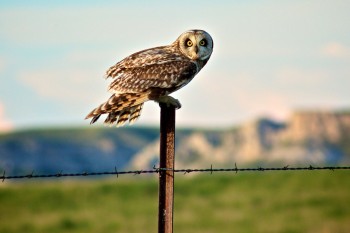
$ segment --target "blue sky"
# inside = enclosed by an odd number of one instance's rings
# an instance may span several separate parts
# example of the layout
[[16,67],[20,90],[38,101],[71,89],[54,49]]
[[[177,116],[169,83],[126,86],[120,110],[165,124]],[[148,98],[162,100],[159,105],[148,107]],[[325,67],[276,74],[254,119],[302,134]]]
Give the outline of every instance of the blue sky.
[[[339,109],[349,107],[350,93],[350,1],[328,0],[272,1],[146,1],[142,3],[135,1],[50,1],[1,1],[0,6],[0,131],[40,126],[67,125],[87,125],[89,121],[84,121],[85,114],[109,97],[106,90],[109,82],[102,78],[106,69],[128,55],[142,49],[171,43],[185,30],[196,28],[204,29],[211,34],[214,40],[214,52],[209,62],[190,84],[172,95],[180,100],[183,106],[177,113],[177,124],[183,126],[202,126],[215,127],[228,126],[263,116],[285,119],[296,109],[305,108]],[[159,120],[158,104],[148,102],[137,125],[157,125]]]

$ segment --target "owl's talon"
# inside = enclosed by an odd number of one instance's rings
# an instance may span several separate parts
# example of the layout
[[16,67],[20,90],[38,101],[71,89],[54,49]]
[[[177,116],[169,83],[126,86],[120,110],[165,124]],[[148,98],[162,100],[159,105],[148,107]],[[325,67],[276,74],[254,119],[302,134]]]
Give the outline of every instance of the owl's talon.
[[174,101],[170,103],[167,104],[168,107],[170,107],[170,105],[176,106],[175,107],[176,109],[180,109],[182,107],[180,102],[178,101],[180,100],[174,99],[173,98]]
[[163,103],[167,105],[167,107],[173,106],[177,109],[180,109],[181,108],[181,104],[180,101],[170,96],[163,96],[161,97],[157,100],[156,100],[159,104]]

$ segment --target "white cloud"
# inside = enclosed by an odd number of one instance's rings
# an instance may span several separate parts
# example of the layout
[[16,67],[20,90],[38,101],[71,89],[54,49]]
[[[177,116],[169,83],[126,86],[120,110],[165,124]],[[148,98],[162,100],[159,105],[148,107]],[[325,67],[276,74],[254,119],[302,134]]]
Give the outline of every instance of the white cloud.
[[283,94],[271,87],[261,87],[264,77],[252,73],[248,71],[243,71],[235,73],[217,72],[213,70],[207,70],[205,74],[200,74],[185,88],[174,94],[174,97],[178,97],[184,106],[178,112],[177,121],[185,125],[208,125],[209,121],[211,125],[220,126],[225,126],[239,123],[248,119],[253,119],[258,116],[267,116],[279,119],[285,118],[290,112],[289,100]]
[[36,92],[41,97],[53,99],[53,100],[65,103],[69,103],[73,105],[79,103],[91,102],[103,91],[98,89],[103,85],[103,79],[101,74],[95,73],[90,69],[86,69],[72,68],[64,70],[51,68],[53,69],[46,69],[23,72],[19,74],[20,80]]
[[220,124],[230,124],[235,123],[260,116],[266,116],[281,120],[286,119],[294,109],[301,107],[330,107],[344,102],[343,96],[347,93],[337,87],[339,80],[332,75],[329,70],[322,67],[312,68],[304,68],[296,66],[291,66],[287,67],[273,69],[266,72],[243,70],[235,72],[229,71],[223,71],[217,72],[210,70],[196,77],[192,84],[180,93],[185,97],[181,98],[185,100],[184,107],[179,114],[184,120],[193,119],[198,119],[197,123],[201,121],[206,122],[220,122]]
[[321,48],[321,54],[329,57],[340,58],[349,58],[350,56],[350,47],[341,43],[337,42],[332,42],[327,44]]
[[23,69],[19,71],[18,78],[23,84],[35,91],[38,96],[51,99],[59,102],[73,106],[77,104],[93,102],[106,91],[108,82],[103,79],[104,69],[101,64],[100,57],[108,57],[108,53],[88,50],[87,52],[75,50],[67,54],[56,57],[48,64],[42,65],[43,68],[27,70]]
[[327,108],[348,107],[348,87],[349,82],[347,77],[348,71],[340,69],[336,70],[321,66],[313,67],[304,67],[290,66],[278,69],[272,75],[275,81],[274,87],[270,90],[279,95],[283,98],[285,103],[290,109],[307,108]]
[[285,119],[290,113],[291,109],[290,102],[287,96],[280,92],[278,87],[269,85],[267,79],[266,74],[260,75],[247,71],[235,74],[230,79],[236,80],[234,84],[234,88],[231,87],[231,91],[226,89],[229,93],[230,91],[231,99],[237,107],[237,109],[232,109],[231,112],[240,111],[244,113],[245,118],[252,119],[258,116],[261,117],[271,117],[277,119]]
[[327,70],[323,70],[321,66],[316,69],[308,68],[310,69],[304,69],[297,67],[292,67],[288,66],[290,67],[283,67],[278,69],[274,75],[277,82],[281,85],[287,86],[287,85],[291,87],[296,85],[301,86],[313,86],[313,87],[321,85],[331,81]]
[[5,116],[4,107],[2,103],[0,103],[0,132],[7,132],[13,129],[13,125],[12,124]]

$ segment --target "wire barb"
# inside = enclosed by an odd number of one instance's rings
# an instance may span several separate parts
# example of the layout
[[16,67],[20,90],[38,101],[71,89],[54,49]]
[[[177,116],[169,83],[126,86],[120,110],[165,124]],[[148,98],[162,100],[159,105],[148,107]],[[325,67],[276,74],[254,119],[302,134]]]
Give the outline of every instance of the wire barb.
[[142,171],[144,170],[138,170],[140,171],[134,171],[134,175],[139,175],[144,172]]
[[60,172],[56,174],[56,177],[61,177],[62,175],[62,169]]
[[118,172],[116,167],[115,165],[115,170],[114,168],[115,172],[116,176],[117,174],[117,179],[119,177],[118,174]]
[[31,178],[33,178],[34,170],[30,173],[32,174],[28,174],[26,177],[30,179]]
[[4,169],[3,174],[3,175],[4,176],[0,177],[1,179],[2,177],[2,182],[4,182],[6,173]]
[[153,168],[157,174],[158,172],[159,174],[159,169],[161,168],[159,168],[154,165],[153,164]]
[[184,173],[184,175],[188,173],[190,173],[194,171],[195,170],[190,169],[186,169]]

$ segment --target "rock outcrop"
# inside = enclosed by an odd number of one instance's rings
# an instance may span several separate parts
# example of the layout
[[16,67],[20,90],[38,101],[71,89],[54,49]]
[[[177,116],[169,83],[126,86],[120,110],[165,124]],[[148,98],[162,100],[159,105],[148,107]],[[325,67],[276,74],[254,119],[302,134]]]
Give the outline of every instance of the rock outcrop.
[[[277,122],[267,119],[261,119],[246,123],[233,129],[222,131],[196,131],[184,137],[177,138],[176,149],[176,166],[180,168],[192,167],[191,168],[210,166],[212,164],[223,166],[232,166],[236,163],[253,163],[260,162],[292,164],[337,164],[350,160],[350,112],[343,111],[339,112],[323,111],[298,111],[293,114],[289,120],[283,123]],[[133,158],[131,166],[135,168],[140,168],[151,167],[157,164],[158,160],[158,140],[148,146]]]

